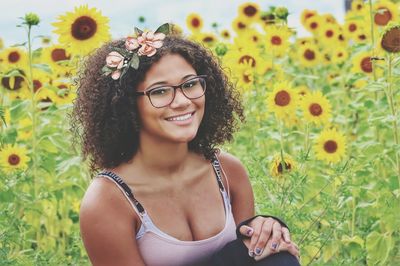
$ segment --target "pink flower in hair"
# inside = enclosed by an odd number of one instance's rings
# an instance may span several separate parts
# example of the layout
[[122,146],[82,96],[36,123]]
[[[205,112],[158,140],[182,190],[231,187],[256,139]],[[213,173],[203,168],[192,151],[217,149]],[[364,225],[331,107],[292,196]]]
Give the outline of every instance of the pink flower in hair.
[[124,62],[124,58],[122,55],[115,51],[111,51],[106,58],[106,63],[108,67],[113,68],[121,69],[123,66]]
[[116,80],[120,78],[122,71],[118,69],[114,71],[113,71],[111,75],[112,79]]
[[146,55],[149,57],[153,56],[156,52],[156,49],[162,47],[163,43],[163,39],[165,38],[165,34],[163,33],[155,33],[152,31],[146,31],[148,32],[143,32],[142,35],[137,38],[138,42],[141,46],[138,51],[139,56],[140,55]]
[[137,39],[132,37],[127,37],[125,43],[125,48],[129,51],[135,50],[135,49],[139,47],[139,44]]

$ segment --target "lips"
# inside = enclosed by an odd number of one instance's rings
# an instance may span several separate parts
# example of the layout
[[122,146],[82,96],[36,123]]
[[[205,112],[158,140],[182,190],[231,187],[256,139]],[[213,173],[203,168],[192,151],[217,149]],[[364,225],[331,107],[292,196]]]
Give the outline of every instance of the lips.
[[165,118],[165,120],[170,121],[183,121],[188,119],[193,116],[193,114],[196,112],[187,112],[189,113],[180,114],[178,115]]

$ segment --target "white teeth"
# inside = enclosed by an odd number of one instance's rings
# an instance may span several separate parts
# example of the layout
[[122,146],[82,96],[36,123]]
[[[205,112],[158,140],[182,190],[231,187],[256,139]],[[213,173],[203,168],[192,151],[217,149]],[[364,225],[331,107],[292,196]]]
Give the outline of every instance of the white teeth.
[[181,116],[170,118],[166,119],[169,121],[181,121],[189,119],[192,115],[192,113],[191,113]]

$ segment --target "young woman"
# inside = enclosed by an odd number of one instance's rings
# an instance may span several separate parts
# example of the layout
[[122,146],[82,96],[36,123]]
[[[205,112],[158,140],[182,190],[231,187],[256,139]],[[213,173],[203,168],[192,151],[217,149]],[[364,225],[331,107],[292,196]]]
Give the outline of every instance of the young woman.
[[286,250],[298,257],[298,248],[290,240],[288,229],[277,219],[259,216],[246,222],[239,230],[246,238],[237,238],[236,227],[240,222],[254,216],[254,201],[252,189],[245,169],[238,159],[215,148],[231,138],[237,124],[236,117],[243,121],[243,111],[237,94],[215,58],[202,46],[174,34],[165,35],[165,24],[155,32],[137,31],[137,37],[110,42],[99,49],[88,58],[78,84],[78,97],[74,104],[72,126],[81,141],[84,157],[89,157],[93,171],[102,170],[90,184],[82,201],[80,216],[81,232],[85,247],[93,265],[221,265],[221,259],[232,251],[227,244],[239,240],[251,262],[259,261],[271,254]]

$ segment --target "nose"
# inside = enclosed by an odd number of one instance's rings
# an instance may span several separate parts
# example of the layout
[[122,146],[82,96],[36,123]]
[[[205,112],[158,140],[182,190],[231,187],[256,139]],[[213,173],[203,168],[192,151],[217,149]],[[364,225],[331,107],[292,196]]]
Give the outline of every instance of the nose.
[[185,107],[191,104],[191,100],[186,97],[182,92],[180,88],[179,88],[175,90],[175,96],[173,100],[170,105],[172,109],[173,108]]

